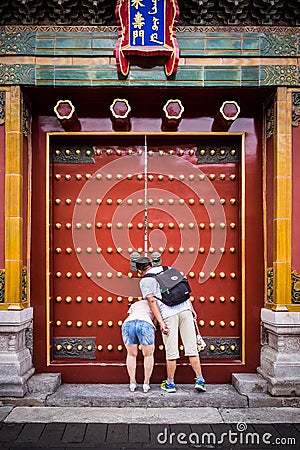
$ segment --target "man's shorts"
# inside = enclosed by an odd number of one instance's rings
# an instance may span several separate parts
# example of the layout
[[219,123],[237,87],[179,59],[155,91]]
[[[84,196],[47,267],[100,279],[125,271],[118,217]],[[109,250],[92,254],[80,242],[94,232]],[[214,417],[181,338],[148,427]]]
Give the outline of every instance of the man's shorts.
[[195,328],[193,320],[193,316],[191,310],[184,310],[184,311],[164,319],[164,320],[170,331],[168,335],[162,335],[163,341],[165,346],[166,354],[166,360],[172,360],[180,358],[179,352],[178,345],[178,334],[180,333],[181,338],[184,348],[185,356],[198,356],[196,336]]
[[126,346],[140,343],[143,346],[154,345],[155,335],[155,330],[153,326],[149,323],[143,320],[131,320],[125,322],[122,327],[122,336],[124,343]]

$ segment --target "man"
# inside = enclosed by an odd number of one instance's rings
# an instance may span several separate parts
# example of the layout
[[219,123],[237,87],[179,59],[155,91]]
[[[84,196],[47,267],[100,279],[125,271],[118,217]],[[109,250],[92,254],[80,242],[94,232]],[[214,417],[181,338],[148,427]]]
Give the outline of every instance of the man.
[[178,331],[179,331],[185,350],[185,356],[188,356],[190,364],[196,375],[195,382],[195,389],[199,391],[206,392],[206,386],[202,375],[202,371],[197,346],[196,335],[193,316],[196,318],[196,313],[189,299],[179,305],[171,306],[165,305],[161,300],[162,296],[160,290],[159,284],[155,277],[143,277],[147,274],[157,274],[163,271],[163,266],[153,267],[149,258],[145,257],[141,257],[136,260],[136,267],[139,274],[142,278],[140,282],[140,287],[143,297],[148,301],[150,308],[159,324],[166,352],[167,380],[162,381],[161,388],[168,392],[176,392],[174,380],[176,368],[176,362],[179,357],[178,342]]

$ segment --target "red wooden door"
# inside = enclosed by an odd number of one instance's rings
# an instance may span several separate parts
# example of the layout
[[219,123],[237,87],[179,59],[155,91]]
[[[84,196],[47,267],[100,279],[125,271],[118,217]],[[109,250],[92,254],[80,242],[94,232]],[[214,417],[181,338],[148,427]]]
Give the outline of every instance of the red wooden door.
[[[202,362],[211,366],[218,364],[232,371],[245,362],[244,341],[244,229],[244,203],[243,182],[244,164],[242,135],[184,135],[159,134],[146,136],[141,135],[71,136],[52,135],[50,141],[50,169],[49,186],[50,206],[49,309],[49,350],[48,361],[51,367],[62,372],[66,380],[81,382],[126,382],[125,351],[121,336],[121,326],[130,303],[140,296],[136,274],[130,271],[129,260],[133,251],[150,256],[153,251],[161,251],[164,264],[176,266],[188,276],[192,289],[192,297],[201,331],[207,342],[207,349],[201,353]],[[154,381],[160,381],[165,374],[163,345],[157,332]],[[179,362],[177,381],[187,382],[191,373],[183,356]],[[217,374],[217,381],[228,380],[228,370]]]

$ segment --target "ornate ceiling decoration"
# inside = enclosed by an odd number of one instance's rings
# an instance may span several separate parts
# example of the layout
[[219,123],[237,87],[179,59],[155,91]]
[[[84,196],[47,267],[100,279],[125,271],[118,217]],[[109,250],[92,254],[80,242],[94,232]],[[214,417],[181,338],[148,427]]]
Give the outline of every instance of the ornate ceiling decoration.
[[[182,0],[178,0],[180,12],[179,26],[298,26],[300,22],[300,0]],[[114,9],[117,1],[97,0],[1,0],[0,9],[0,25],[80,25],[117,26]]]

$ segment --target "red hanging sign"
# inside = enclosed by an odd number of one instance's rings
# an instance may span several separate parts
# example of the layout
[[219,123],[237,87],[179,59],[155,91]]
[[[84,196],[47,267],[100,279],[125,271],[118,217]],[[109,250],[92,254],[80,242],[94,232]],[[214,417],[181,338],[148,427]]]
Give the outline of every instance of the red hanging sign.
[[117,0],[116,15],[118,22],[119,29],[118,34],[118,41],[116,47],[116,60],[118,72],[124,76],[128,76],[130,64],[150,67],[155,65],[164,64],[167,77],[174,75],[176,73],[179,59],[179,50],[176,35],[176,27],[179,15],[179,11],[177,0]]

